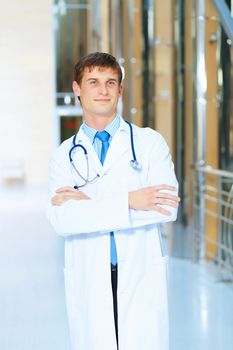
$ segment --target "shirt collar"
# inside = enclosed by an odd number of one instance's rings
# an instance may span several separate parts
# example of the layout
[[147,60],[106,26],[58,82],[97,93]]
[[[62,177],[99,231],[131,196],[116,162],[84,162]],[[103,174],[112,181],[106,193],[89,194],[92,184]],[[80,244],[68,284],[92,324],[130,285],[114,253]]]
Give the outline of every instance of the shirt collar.
[[[111,138],[115,135],[116,131],[119,129],[120,125],[121,118],[120,115],[116,115],[116,117],[112,120],[110,124],[108,124],[106,128],[104,130],[108,132],[109,133]],[[89,126],[84,122],[81,127],[85,134],[87,135],[93,145],[95,137],[97,130],[96,129]]]

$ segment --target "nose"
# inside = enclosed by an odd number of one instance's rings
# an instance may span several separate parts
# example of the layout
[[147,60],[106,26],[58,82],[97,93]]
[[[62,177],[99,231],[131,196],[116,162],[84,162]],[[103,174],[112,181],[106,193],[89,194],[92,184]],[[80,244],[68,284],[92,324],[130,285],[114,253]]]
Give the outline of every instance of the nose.
[[103,95],[107,95],[108,94],[108,90],[106,84],[100,84],[99,87],[99,93]]

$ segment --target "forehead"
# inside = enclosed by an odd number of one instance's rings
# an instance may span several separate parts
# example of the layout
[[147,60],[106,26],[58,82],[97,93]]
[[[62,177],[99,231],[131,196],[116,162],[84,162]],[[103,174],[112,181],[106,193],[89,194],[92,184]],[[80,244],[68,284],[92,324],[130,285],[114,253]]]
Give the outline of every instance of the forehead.
[[101,79],[118,79],[118,72],[110,67],[102,67],[97,66],[93,67],[86,67],[84,70],[83,75],[83,79],[88,79],[92,78]]

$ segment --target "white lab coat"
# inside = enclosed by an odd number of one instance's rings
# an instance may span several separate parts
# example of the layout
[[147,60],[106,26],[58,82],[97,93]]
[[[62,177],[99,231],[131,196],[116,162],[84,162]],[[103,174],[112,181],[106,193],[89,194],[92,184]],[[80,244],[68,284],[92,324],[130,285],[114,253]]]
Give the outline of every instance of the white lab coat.
[[[166,267],[166,258],[162,254],[159,223],[176,220],[177,208],[168,207],[172,214],[169,218],[155,211],[135,211],[128,208],[128,192],[133,190],[152,185],[165,184],[178,186],[168,147],[161,135],[149,128],[140,128],[133,125],[134,142],[137,158],[143,167],[141,172],[133,170],[129,163],[132,158],[129,127],[122,118],[120,126],[111,143],[103,167],[88,138],[80,128],[75,142],[84,145],[88,153],[91,180],[98,174],[98,180],[80,189],[92,199],[88,200],[70,200],[59,206],[48,205],[48,217],[57,233],[65,237],[65,288],[71,340],[73,350],[117,350],[116,344],[111,283],[110,262],[110,231],[114,231],[118,257],[118,316],[119,350],[169,350]],[[62,143],[51,159],[50,170],[50,197],[54,196],[56,189],[62,186],[74,186],[83,182],[71,168],[68,155],[72,144],[72,138]],[[83,151],[79,148],[73,156],[77,169],[86,177],[87,168]]]

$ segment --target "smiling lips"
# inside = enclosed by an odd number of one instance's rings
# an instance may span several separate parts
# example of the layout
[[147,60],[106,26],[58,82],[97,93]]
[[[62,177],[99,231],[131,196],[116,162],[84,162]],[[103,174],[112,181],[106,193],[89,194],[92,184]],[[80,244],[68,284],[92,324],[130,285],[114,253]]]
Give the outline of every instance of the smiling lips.
[[108,102],[111,100],[109,99],[94,99],[94,101],[99,102]]

